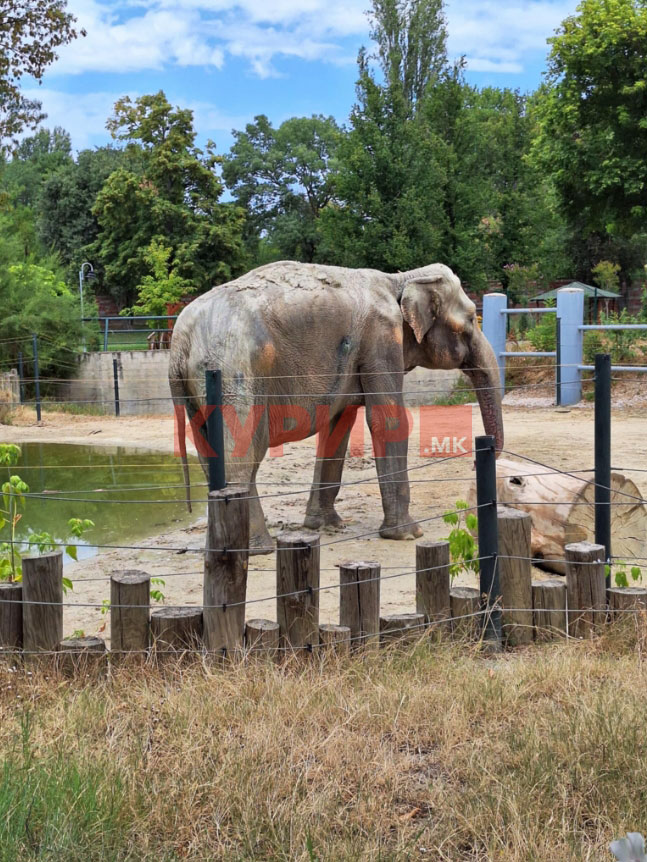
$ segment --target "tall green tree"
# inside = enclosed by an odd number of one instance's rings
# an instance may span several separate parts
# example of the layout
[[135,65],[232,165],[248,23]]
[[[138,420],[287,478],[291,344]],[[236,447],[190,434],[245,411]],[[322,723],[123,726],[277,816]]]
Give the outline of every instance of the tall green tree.
[[45,248],[57,253],[61,261],[68,269],[68,279],[72,279],[78,271],[80,263],[87,258],[87,247],[97,240],[99,228],[93,209],[98,194],[109,176],[120,167],[128,164],[128,159],[124,150],[111,146],[80,150],[75,160],[71,159],[49,174],[41,184],[36,209],[38,235]]
[[647,3],[643,0],[582,0],[575,15],[566,18],[550,42],[547,79],[537,98],[538,135],[534,148],[534,157],[540,168],[551,176],[577,246],[582,275],[586,275],[594,261],[604,257],[624,257],[625,268],[631,259],[632,237],[647,233],[647,122]]
[[22,218],[22,210],[5,206],[0,212],[0,304],[2,308],[0,319],[0,363],[5,367],[16,362],[18,352],[22,351],[27,362],[31,356],[31,338],[33,331],[39,334],[40,369],[43,376],[65,377],[75,367],[71,359],[81,340],[81,322],[78,292],[68,286],[55,258],[41,255],[25,247],[22,225],[14,220]]
[[265,115],[259,115],[241,132],[234,132],[235,141],[223,163],[223,176],[235,199],[248,213],[246,239],[252,256],[258,260],[267,254],[310,262],[316,259],[319,241],[318,218],[333,196],[332,173],[341,131],[332,117],[317,116],[287,119],[276,130]]
[[63,129],[57,128],[52,131],[42,128],[33,136],[23,139],[14,151],[10,161],[0,159],[0,212],[7,215],[18,244],[15,249],[20,248],[20,253],[14,262],[18,263],[32,258],[47,255],[39,239],[37,224],[39,199],[43,185],[51,174],[67,163],[71,163],[71,148],[69,135]]
[[533,127],[527,111],[527,99],[516,91],[488,87],[481,90],[456,80],[432,88],[425,104],[425,119],[442,139],[445,146],[447,179],[444,200],[448,229],[446,247],[447,260],[474,290],[484,290],[489,281],[502,279],[507,265],[539,265],[541,275],[546,279],[562,274],[565,266],[563,224],[557,214],[550,188],[536,169],[529,165],[527,158],[533,135]]
[[21,93],[20,84],[23,76],[28,75],[40,81],[46,69],[57,57],[56,50],[76,38],[78,32],[74,29],[75,17],[66,10],[67,0],[0,0],[0,149],[10,145],[24,128],[34,128],[44,118],[39,101],[26,99]]
[[123,305],[130,305],[136,299],[138,286],[149,271],[146,255],[153,238],[172,250],[169,264],[178,277],[187,280],[199,293],[242,272],[245,262],[243,239],[244,210],[232,203],[220,203],[223,187],[217,172],[218,161],[210,142],[204,152],[196,146],[192,111],[172,107],[162,91],[141,97],[134,102],[127,97],[118,101],[107,125],[114,138],[124,143],[133,166],[119,167],[107,179],[98,195],[92,211],[99,226],[98,236],[88,249],[90,259],[99,264],[106,289]]
[[[340,204],[327,208],[322,215],[322,231],[325,241],[325,254],[329,259],[352,266],[373,266],[390,271],[410,268],[441,257],[448,226],[443,201],[446,172],[443,142],[424,119],[423,105],[431,88],[457,74],[449,66],[446,54],[446,30],[441,0],[374,0],[371,18],[371,34],[377,44],[376,56],[372,57],[362,48],[358,60],[357,102],[351,113],[349,133],[340,145],[334,189]],[[378,70],[370,62],[377,58]]]

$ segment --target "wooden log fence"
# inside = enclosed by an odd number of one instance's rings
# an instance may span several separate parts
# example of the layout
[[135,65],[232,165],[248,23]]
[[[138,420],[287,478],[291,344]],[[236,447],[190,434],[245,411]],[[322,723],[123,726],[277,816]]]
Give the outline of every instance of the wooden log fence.
[[[150,612],[150,574],[135,569],[113,573],[110,580],[110,651],[100,637],[63,638],[63,552],[23,557],[23,583],[0,583],[0,654],[56,653],[56,664],[65,675],[100,668],[128,653],[152,658],[191,652],[276,660],[294,651],[345,656],[352,648],[388,645],[406,646],[422,640],[430,644],[440,637],[482,642],[488,608],[481,589],[451,583],[449,543],[418,541],[415,550],[416,611],[380,615],[380,563],[360,560],[339,563],[339,582],[324,589],[339,588],[339,622],[319,623],[320,535],[303,531],[280,533],[276,542],[276,620],[245,619],[249,537],[248,518],[249,493],[247,487],[230,487],[209,493],[203,607],[160,607]],[[500,506],[497,511],[499,602],[504,644],[511,648],[563,637],[590,638],[608,622],[640,615],[647,618],[647,587],[605,588],[605,548],[586,542],[565,545],[566,579],[531,580],[530,519],[525,512]]]

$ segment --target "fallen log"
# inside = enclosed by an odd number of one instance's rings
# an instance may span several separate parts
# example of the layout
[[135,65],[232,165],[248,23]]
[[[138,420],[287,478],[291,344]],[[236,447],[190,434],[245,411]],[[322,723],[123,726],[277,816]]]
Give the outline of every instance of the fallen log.
[[[531,552],[537,566],[565,575],[564,548],[566,544],[584,541],[595,542],[594,515],[595,487],[593,483],[594,471],[579,472],[569,475],[538,465],[501,458],[497,460],[497,496],[499,504],[516,508],[528,512],[532,517]],[[642,496],[635,483],[620,473],[613,472],[611,478],[611,533],[612,554],[617,558],[646,556],[645,547],[647,536],[647,510],[640,500]],[[474,487],[470,493],[470,504],[475,503],[476,493]]]

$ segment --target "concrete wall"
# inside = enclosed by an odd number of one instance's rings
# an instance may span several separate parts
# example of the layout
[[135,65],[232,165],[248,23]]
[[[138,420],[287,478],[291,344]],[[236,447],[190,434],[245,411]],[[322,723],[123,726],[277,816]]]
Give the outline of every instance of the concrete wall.
[[67,384],[61,394],[62,400],[95,403],[109,414],[114,414],[114,388],[113,359],[117,360],[120,406],[121,415],[150,414],[171,414],[172,410],[168,380],[169,350],[150,350],[146,351],[132,351],[87,353],[80,358],[78,377]]
[[20,393],[18,372],[16,368],[9,371],[0,373],[0,390],[4,392],[8,393],[8,400],[14,404],[18,403],[20,399]]
[[[117,358],[121,415],[150,414],[169,414],[173,411],[167,379],[169,351],[165,350],[91,353],[81,356],[78,377],[66,384],[61,394],[62,400],[95,403],[110,415],[114,413],[113,359]],[[439,395],[450,393],[461,376],[460,371],[435,371],[419,368],[405,376],[405,405],[433,404]]]

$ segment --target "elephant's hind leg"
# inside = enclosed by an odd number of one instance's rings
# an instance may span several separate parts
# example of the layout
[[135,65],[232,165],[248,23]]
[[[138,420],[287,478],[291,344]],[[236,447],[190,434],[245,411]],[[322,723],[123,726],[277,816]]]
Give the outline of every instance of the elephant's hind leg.
[[334,445],[333,431],[336,420],[332,421],[328,437],[324,440],[319,442],[319,447],[325,454],[321,457],[317,455],[315,466],[313,484],[306,511],[304,526],[314,530],[323,527],[339,527],[343,525],[343,520],[336,511],[334,506],[340,487],[346,453],[353,423],[357,414],[357,409],[345,412],[343,418],[348,424],[347,430],[342,435],[336,448],[332,451],[330,444]]

